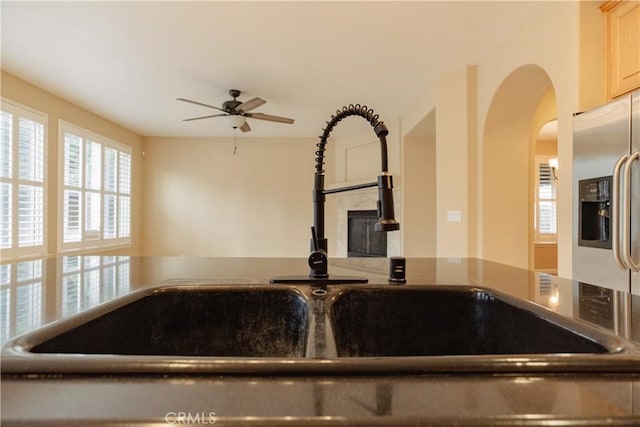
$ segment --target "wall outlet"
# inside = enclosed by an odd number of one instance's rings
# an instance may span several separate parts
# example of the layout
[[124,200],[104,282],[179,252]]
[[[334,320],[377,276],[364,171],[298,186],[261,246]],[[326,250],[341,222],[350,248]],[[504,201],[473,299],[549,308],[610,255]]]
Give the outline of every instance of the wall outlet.
[[457,210],[453,211],[447,211],[447,221],[450,222],[458,222],[458,223],[462,221],[462,212]]

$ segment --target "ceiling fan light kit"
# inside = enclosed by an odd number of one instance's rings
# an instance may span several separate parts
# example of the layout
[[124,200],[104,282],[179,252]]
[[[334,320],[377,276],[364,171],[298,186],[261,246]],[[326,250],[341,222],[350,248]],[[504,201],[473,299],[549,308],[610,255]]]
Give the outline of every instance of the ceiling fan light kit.
[[177,100],[221,111],[221,114],[217,114],[195,117],[182,120],[185,121],[191,121],[219,117],[223,117],[226,124],[233,129],[239,129],[243,132],[249,132],[251,129],[246,119],[249,118],[288,124],[293,124],[294,120],[289,118],[261,113],[251,113],[250,111],[266,103],[263,99],[256,97],[244,102],[238,101],[237,98],[242,92],[236,89],[233,89],[228,92],[233,99],[224,102],[221,107],[211,105],[183,98],[177,98]]
[[240,115],[228,115],[223,117],[223,119],[227,125],[228,126],[235,129],[241,127],[246,122],[246,118],[244,116]]

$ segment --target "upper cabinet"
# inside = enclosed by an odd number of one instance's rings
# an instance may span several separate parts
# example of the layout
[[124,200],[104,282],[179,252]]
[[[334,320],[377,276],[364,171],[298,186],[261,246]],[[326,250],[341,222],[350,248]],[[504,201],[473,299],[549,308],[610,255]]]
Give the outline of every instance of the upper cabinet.
[[621,1],[606,1],[600,7],[605,16],[604,24],[605,58],[605,71],[607,92],[608,98],[614,98],[635,89],[640,88],[640,1]]

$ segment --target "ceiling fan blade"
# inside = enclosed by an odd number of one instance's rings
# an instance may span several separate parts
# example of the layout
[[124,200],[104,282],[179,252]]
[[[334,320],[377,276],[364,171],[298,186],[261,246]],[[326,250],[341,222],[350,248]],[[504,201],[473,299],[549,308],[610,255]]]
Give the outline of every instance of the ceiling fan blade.
[[247,132],[252,130],[251,129],[248,123],[248,122],[244,121],[246,122],[241,126],[237,129],[239,129],[243,132]]
[[197,120],[210,118],[217,117],[225,116],[228,114],[213,114],[215,115],[210,115],[197,117],[185,119],[182,121],[192,121]]
[[221,108],[214,106],[191,100],[183,98],[177,98],[177,100],[193,104],[211,108],[216,109],[220,111],[226,111]]
[[256,108],[266,103],[266,101],[258,97],[249,100],[243,103],[236,107],[236,110],[241,110],[239,111],[247,112]]
[[251,118],[276,122],[283,123],[292,124],[294,123],[294,119],[287,118],[278,116],[270,115],[262,113],[249,113],[251,114],[246,114],[246,116]]

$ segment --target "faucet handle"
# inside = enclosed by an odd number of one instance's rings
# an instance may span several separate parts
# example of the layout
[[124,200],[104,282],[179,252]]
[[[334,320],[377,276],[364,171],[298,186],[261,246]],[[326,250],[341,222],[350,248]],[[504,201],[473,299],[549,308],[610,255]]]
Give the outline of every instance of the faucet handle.
[[328,277],[328,260],[326,252],[321,248],[318,240],[316,231],[314,226],[311,226],[311,230],[312,238],[314,249],[309,256],[308,260],[308,264],[311,269],[311,277],[316,278],[324,278]]
[[311,230],[312,240],[314,247],[314,251],[319,251],[319,245],[317,237],[317,232],[316,234],[315,226],[311,226]]
[[315,251],[310,254],[308,260],[308,264],[311,269],[311,277],[316,278],[328,278],[328,261],[326,253],[323,251]]

